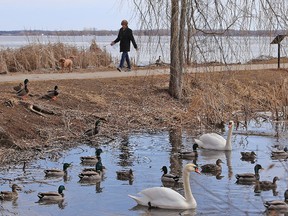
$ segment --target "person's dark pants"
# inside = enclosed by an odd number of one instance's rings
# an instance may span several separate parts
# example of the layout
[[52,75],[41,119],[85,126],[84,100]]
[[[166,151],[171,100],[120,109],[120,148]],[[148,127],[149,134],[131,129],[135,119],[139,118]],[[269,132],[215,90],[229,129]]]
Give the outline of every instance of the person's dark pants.
[[128,68],[129,69],[131,69],[131,66],[129,57],[128,52],[122,52],[122,54],[119,67],[122,68],[123,68],[125,60],[126,60]]

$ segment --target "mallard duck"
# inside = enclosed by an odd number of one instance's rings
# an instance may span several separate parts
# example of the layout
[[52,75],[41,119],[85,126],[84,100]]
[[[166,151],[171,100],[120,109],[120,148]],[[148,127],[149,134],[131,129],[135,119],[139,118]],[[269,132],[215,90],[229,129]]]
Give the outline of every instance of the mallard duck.
[[201,167],[201,172],[206,173],[204,172],[209,173],[213,173],[222,172],[222,168],[221,163],[222,163],[224,162],[220,159],[217,159],[216,163],[214,164],[206,164],[202,166]]
[[58,188],[58,192],[39,192],[37,196],[39,197],[39,201],[60,201],[64,199],[63,189],[64,190],[65,190],[65,186],[61,185]]
[[96,158],[100,157],[101,153],[103,152],[101,148],[97,149],[96,148],[95,155],[96,156],[82,156],[80,157],[81,163],[83,163],[96,164],[98,161],[98,159]]
[[288,210],[288,190],[286,190],[284,194],[284,201],[282,200],[278,200],[266,201],[264,202],[264,206],[265,206],[267,210],[272,210],[287,212]]
[[190,159],[194,157],[197,157],[198,155],[197,150],[198,146],[199,145],[195,143],[194,145],[193,143],[193,151],[179,152],[178,153],[180,158],[185,159]]
[[84,135],[89,136],[93,136],[99,133],[100,129],[100,124],[101,122],[99,118],[97,121],[96,119],[95,126],[95,127],[84,132]]
[[272,182],[270,181],[258,181],[257,184],[259,184],[260,189],[263,190],[267,190],[276,189],[277,187],[276,181],[281,180],[276,176],[274,177]]
[[[23,85],[22,83],[19,83],[19,85],[13,87],[13,89],[17,92],[21,90]],[[28,84],[29,80],[27,79],[25,79],[23,83],[24,83],[24,86]]]
[[164,166],[160,169],[164,172],[163,173],[161,177],[161,181],[164,182],[178,182],[180,178],[179,176],[172,174],[168,174],[168,170],[166,166]]
[[275,150],[271,152],[271,158],[274,159],[287,159],[288,157],[288,148],[286,147],[282,150]]
[[58,88],[59,89],[57,85],[56,85],[53,90],[46,91],[48,92],[43,96],[41,98],[49,100],[56,100],[56,99],[59,94]]
[[263,169],[261,165],[260,164],[256,164],[254,168],[254,173],[250,173],[236,174],[235,176],[237,180],[236,183],[241,184],[253,184],[257,181],[255,180],[259,180],[260,176],[259,178],[259,170],[262,169]]
[[20,89],[21,91],[21,89],[23,85],[22,83],[19,83],[19,85],[13,87],[13,88],[17,93]]
[[255,152],[253,151],[251,152],[240,152],[242,157],[241,156],[241,160],[251,161],[255,160],[256,156],[257,156]]
[[25,99],[27,96],[29,92],[28,85],[26,84],[25,83],[24,88],[20,89],[16,94],[17,96],[23,98],[21,99]]
[[134,176],[133,175],[133,170],[131,169],[127,170],[116,171],[118,181],[119,180],[133,180]]
[[215,150],[232,150],[231,140],[232,136],[232,132],[234,127],[234,122],[232,121],[230,121],[228,127],[229,128],[228,133],[227,140],[218,134],[214,133],[210,133],[204,134],[199,137],[199,139],[193,139],[195,140],[195,144],[196,142],[200,148]]
[[46,177],[59,177],[63,176],[67,174],[67,167],[68,169],[71,165],[71,163],[64,163],[63,166],[63,170],[55,169],[48,169],[44,170]]
[[3,200],[9,200],[18,198],[18,194],[17,190],[21,190],[21,186],[20,188],[17,184],[13,184],[11,188],[12,188],[12,191],[1,191],[0,194],[0,199]]
[[96,171],[83,171],[78,175],[80,179],[80,181],[88,181],[101,180],[103,175],[103,168],[101,160],[100,160],[96,163],[95,170]]

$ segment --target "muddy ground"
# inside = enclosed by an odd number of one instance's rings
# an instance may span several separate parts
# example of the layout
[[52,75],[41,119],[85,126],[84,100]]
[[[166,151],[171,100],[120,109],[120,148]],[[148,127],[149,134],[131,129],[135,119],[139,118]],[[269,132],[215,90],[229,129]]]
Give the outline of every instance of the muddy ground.
[[[78,142],[109,142],[124,134],[134,132],[166,130],[174,127],[195,128],[199,125],[198,113],[193,107],[196,101],[192,101],[195,97],[189,97],[185,92],[185,97],[179,101],[171,98],[167,91],[169,83],[169,75],[154,76],[85,80],[68,80],[33,82],[29,83],[30,95],[24,100],[17,97],[12,87],[19,83],[2,83],[0,87],[0,160],[1,164],[16,164],[31,160],[38,157],[46,157],[49,152],[60,152],[64,148],[70,148]],[[282,81],[288,74],[287,70],[267,70],[263,71],[251,71],[231,72],[233,79],[243,83],[247,83],[255,89],[262,83],[268,88],[267,82],[276,84]],[[94,127],[94,123],[99,117],[102,121],[101,130],[99,134],[92,138],[83,137],[83,131]],[[56,100],[41,99],[47,90],[51,90],[55,85],[59,85],[60,93]],[[32,112],[29,108],[31,104],[37,107],[50,112],[50,114]],[[197,79],[201,79],[205,83],[206,75],[197,75]],[[223,73],[215,73],[216,77],[223,79]],[[221,120],[228,121],[228,114]],[[194,79],[195,75],[190,74],[188,78]],[[196,83],[194,88],[200,88]]]

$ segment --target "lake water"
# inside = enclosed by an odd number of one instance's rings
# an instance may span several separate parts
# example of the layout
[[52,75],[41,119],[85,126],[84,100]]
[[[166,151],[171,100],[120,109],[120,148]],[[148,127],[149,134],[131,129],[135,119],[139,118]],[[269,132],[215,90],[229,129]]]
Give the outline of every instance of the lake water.
[[[180,175],[184,165],[192,161],[179,159],[177,154],[178,150],[192,150],[193,139],[190,132],[173,131],[149,134],[131,134],[120,138],[111,143],[95,146],[80,143],[78,147],[61,152],[60,158],[56,160],[48,158],[36,161],[28,162],[25,174],[20,166],[8,169],[1,169],[1,190],[9,190],[9,183],[6,179],[15,179],[12,183],[19,184],[22,188],[16,201],[1,201],[1,215],[48,215],[103,215],[107,216],[124,215],[132,216],[157,215],[165,216],[170,215],[227,215],[265,215],[263,201],[274,199],[283,199],[284,192],[288,187],[287,182],[287,161],[272,160],[270,156],[271,148],[276,144],[285,145],[287,141],[286,131],[280,129],[286,127],[283,123],[278,128],[280,132],[280,138],[275,137],[276,132],[274,125],[267,123],[260,125],[249,125],[248,132],[255,134],[262,134],[262,136],[252,135],[245,135],[247,131],[243,130],[235,131],[232,141],[233,148],[232,152],[198,150],[199,155],[196,162],[199,166],[209,163],[214,163],[219,157],[224,163],[222,169],[222,178],[218,179],[214,176],[204,174],[200,175],[194,173],[190,173],[190,182],[194,196],[198,204],[197,209],[187,211],[154,209],[138,206],[127,194],[135,195],[140,191],[148,187],[161,186],[161,167],[165,165],[174,173]],[[84,167],[80,163],[80,156],[93,155],[96,147],[102,147],[102,161],[106,169],[105,178],[97,184],[80,184],[78,175]],[[271,180],[276,175],[280,178],[276,192],[264,191],[259,194],[254,194],[254,185],[236,185],[235,173],[252,172],[256,163],[261,164],[264,170],[260,172],[261,180]],[[64,202],[59,204],[43,205],[38,203],[37,193],[41,191],[56,191],[61,183],[66,187]],[[61,168],[64,162],[73,162],[73,166],[68,169],[68,179],[45,179],[43,169],[57,167]],[[135,177],[133,182],[117,180],[115,171],[132,168]],[[257,160],[255,164],[240,160],[240,151],[255,151],[257,155]],[[183,194],[181,186],[173,188]],[[267,168],[273,164],[274,168]],[[226,137],[225,131],[222,136]]]
[[[271,35],[271,37],[214,37],[210,36],[206,37],[200,36],[195,36],[191,44],[192,55],[192,61],[199,63],[215,61],[217,62],[230,63],[245,63],[250,60],[263,56],[277,57],[277,52],[278,46],[274,44],[270,44],[275,36]],[[62,42],[73,46],[77,46],[80,50],[88,50],[92,40],[95,39],[100,48],[105,50],[110,53],[114,62],[119,62],[120,55],[119,48],[119,43],[113,46],[110,46],[111,41],[116,40],[116,35],[108,36],[50,36],[43,35],[39,36],[0,36],[0,49],[13,48],[18,48],[25,45],[39,43],[44,44]],[[156,60],[160,55],[163,62],[170,63],[170,36],[164,36],[159,37],[155,36],[151,37],[145,36],[135,36],[136,41],[140,50],[136,51],[132,45],[130,55],[135,64],[140,66],[155,63]],[[287,56],[286,48],[288,44],[285,38],[281,43],[281,56]]]

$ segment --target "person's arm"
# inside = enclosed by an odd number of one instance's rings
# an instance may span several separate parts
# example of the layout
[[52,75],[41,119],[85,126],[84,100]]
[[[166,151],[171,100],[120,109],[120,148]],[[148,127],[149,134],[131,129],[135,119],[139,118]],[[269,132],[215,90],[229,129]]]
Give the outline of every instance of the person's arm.
[[118,33],[118,35],[116,39],[115,40],[111,42],[111,46],[112,46],[118,42],[119,42],[121,37],[120,36],[121,28]]
[[136,50],[138,49],[138,47],[135,41],[132,30],[131,29],[130,40],[131,40],[133,45]]

